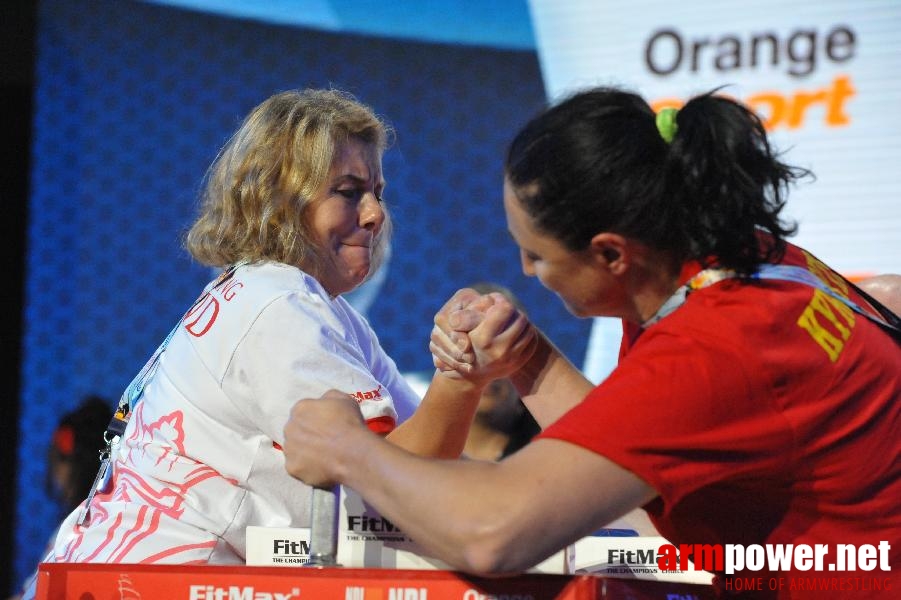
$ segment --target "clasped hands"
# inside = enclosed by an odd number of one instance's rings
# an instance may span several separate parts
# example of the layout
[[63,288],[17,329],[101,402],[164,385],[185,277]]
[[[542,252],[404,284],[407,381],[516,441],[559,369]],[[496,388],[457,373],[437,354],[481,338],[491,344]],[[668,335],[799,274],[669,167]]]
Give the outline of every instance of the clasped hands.
[[430,349],[435,367],[445,376],[465,379],[484,385],[492,380],[505,377],[516,371],[530,358],[537,340],[536,331],[524,314],[517,309],[507,297],[497,292],[482,295],[472,289],[464,288],[453,295],[436,315],[430,338]]
[[[429,347],[439,376],[462,380],[483,387],[493,380],[509,376],[524,365],[533,354],[539,338],[536,330],[522,313],[501,293],[481,294],[466,287],[453,295],[435,316]],[[286,466],[289,473],[311,485],[328,487],[341,479],[339,454],[357,446],[360,437],[369,435],[356,400],[348,394],[337,390],[329,390],[318,399],[301,399],[293,407],[284,431]]]

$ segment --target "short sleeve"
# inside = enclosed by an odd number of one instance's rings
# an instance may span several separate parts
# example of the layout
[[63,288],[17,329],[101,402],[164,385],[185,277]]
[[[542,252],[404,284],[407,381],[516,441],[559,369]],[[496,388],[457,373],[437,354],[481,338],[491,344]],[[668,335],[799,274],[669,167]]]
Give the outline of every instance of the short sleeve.
[[771,392],[752,357],[735,345],[719,340],[699,340],[665,333],[661,335],[646,333],[635,345],[613,373],[578,405],[543,432],[541,437],[565,440],[605,456],[640,477],[657,490],[665,504],[671,506],[698,490],[727,480],[777,472],[786,460],[792,439],[788,425],[773,405]]
[[338,298],[337,302],[342,305],[347,321],[355,332],[358,345],[362,348],[366,363],[379,381],[389,390],[397,416],[397,423],[405,421],[415,412],[421,400],[419,395],[398,369],[395,362],[385,351],[379,342],[376,334],[367,320],[342,298]]
[[223,381],[223,388],[235,402],[246,402],[247,406],[237,407],[278,444],[283,443],[283,428],[288,419],[291,407],[300,399],[318,397],[330,389],[336,389],[354,396],[359,404],[364,417],[372,429],[381,432],[391,431],[398,418],[393,404],[392,387],[381,381],[369,362],[365,349],[361,347],[360,333],[320,296],[302,290],[280,296],[266,306],[257,317],[237,347]]

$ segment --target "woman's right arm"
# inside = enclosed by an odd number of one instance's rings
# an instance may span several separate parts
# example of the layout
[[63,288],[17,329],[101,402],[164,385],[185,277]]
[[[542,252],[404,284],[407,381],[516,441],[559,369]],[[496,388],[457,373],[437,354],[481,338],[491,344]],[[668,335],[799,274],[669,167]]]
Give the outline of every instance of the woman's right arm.
[[539,331],[539,341],[532,357],[522,368],[509,376],[516,387],[525,405],[542,428],[552,423],[584,399],[595,386]]

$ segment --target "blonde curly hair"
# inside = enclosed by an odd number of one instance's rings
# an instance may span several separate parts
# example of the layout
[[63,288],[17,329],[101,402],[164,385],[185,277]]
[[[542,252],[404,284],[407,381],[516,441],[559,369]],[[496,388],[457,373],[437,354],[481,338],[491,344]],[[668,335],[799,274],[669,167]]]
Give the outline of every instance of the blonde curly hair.
[[[188,232],[185,241],[186,248],[195,259],[209,266],[222,267],[241,261],[272,260],[308,269],[315,275],[319,263],[317,247],[310,232],[307,216],[313,198],[326,182],[336,152],[345,141],[353,138],[373,146],[380,159],[388,144],[392,129],[371,110],[343,91],[307,89],[281,92],[267,99],[252,110],[209,168],[201,196],[200,214]],[[373,264],[370,273],[374,273],[383,261],[391,231],[387,210],[384,206],[386,219],[373,248]]]

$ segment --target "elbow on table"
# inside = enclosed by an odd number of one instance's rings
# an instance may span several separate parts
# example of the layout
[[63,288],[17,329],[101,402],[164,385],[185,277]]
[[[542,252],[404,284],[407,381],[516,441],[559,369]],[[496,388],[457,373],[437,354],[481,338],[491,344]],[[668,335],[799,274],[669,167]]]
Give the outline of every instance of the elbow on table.
[[541,559],[533,559],[528,552],[524,552],[523,542],[518,539],[517,533],[497,527],[489,526],[467,536],[460,549],[462,561],[460,568],[469,573],[484,576],[503,576],[521,573],[537,563]]

